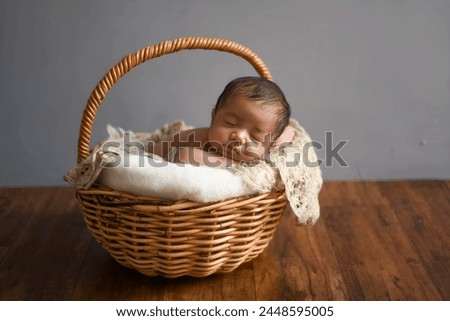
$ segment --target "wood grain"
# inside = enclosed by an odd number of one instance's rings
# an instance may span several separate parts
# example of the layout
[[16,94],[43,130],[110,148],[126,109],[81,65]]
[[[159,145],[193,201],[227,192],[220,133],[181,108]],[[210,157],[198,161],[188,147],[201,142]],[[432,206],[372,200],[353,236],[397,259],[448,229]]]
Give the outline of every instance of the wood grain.
[[0,300],[266,300],[450,300],[450,185],[448,181],[368,181],[347,182],[326,182],[320,195],[321,218],[315,226],[307,228],[296,225],[293,214],[288,210],[282,220],[274,238],[268,247],[259,257],[230,273],[214,275],[204,278],[191,278],[165,279],[161,277],[147,277],[119,265],[92,238],[83,221],[73,190],[69,188],[40,188],[0,189]]

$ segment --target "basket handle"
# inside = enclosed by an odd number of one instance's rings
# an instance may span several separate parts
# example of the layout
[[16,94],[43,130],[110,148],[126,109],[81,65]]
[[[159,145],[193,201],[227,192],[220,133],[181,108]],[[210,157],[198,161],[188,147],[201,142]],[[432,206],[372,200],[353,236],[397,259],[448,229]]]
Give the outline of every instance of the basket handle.
[[160,43],[146,47],[125,57],[113,67],[109,71],[98,83],[89,98],[85,107],[82,118],[80,127],[78,143],[78,153],[77,164],[89,156],[91,135],[93,125],[97,111],[106,95],[116,82],[125,74],[138,65],[151,59],[183,50],[201,49],[222,51],[234,54],[244,59],[250,63],[260,76],[270,80],[272,79],[270,72],[264,63],[254,52],[242,45],[228,40],[214,38],[196,37],[186,37]]

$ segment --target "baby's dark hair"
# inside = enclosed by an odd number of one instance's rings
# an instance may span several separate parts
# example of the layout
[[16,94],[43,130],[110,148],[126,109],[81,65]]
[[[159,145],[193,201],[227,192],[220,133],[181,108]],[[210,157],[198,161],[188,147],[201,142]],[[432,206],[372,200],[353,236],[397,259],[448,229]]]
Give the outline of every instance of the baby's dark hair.
[[219,97],[215,107],[216,111],[222,107],[232,96],[239,95],[250,100],[260,102],[264,105],[268,105],[272,107],[280,106],[275,112],[278,117],[275,130],[274,130],[272,139],[276,139],[281,135],[288,124],[291,113],[291,109],[289,104],[286,99],[284,94],[277,84],[271,81],[261,77],[252,77],[242,77],[235,79],[228,83]]

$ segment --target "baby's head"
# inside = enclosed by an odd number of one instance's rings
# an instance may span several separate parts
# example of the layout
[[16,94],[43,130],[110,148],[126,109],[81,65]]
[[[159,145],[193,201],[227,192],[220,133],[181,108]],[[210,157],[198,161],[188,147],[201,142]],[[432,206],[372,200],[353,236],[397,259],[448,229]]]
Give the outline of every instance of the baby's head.
[[291,111],[290,106],[286,99],[284,94],[277,84],[272,81],[259,77],[240,77],[228,83],[219,97],[215,107],[215,113],[228,102],[233,96],[239,96],[253,102],[257,103],[261,113],[273,113],[276,117],[276,126],[271,134],[272,134],[272,140],[276,140],[284,130],[288,124]]
[[[271,143],[275,141],[281,135],[288,124],[290,116],[290,106],[278,85],[271,81],[260,77],[241,77],[230,82],[219,97],[213,112],[213,116],[211,124],[209,138],[210,142],[215,142],[216,149],[221,153],[234,159],[243,160],[250,158],[260,158],[267,153]],[[236,145],[240,146],[239,151],[236,151]],[[231,155],[232,150],[237,152]]]

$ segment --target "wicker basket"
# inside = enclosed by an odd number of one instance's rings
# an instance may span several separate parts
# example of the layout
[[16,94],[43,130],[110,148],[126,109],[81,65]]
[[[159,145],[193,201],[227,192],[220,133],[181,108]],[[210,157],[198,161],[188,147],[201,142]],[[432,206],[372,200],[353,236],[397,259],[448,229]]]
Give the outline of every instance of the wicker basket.
[[[187,275],[197,277],[207,276],[214,273],[230,272],[243,263],[251,260],[264,250],[273,236],[287,203],[284,191],[273,192],[255,196],[234,198],[214,203],[200,203],[187,200],[177,201],[130,194],[112,190],[98,185],[86,190],[77,190],[77,197],[81,205],[86,224],[94,237],[119,263],[149,276],[158,275],[171,278]],[[91,131],[97,110],[109,90],[123,75],[138,65],[153,58],[187,49],[200,49],[224,51],[240,56],[249,62],[262,77],[271,79],[270,73],[260,58],[247,48],[241,45],[227,40],[198,37],[167,41],[145,48],[127,56],[110,70],[97,85],[90,96],[84,111],[81,123],[78,144],[78,163],[89,156],[90,150]]]

